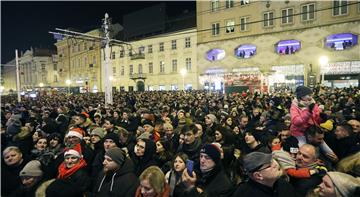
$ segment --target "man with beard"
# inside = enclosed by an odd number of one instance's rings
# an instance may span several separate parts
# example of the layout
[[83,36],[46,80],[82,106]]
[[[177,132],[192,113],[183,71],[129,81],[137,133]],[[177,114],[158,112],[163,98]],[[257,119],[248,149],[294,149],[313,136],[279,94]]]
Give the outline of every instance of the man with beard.
[[97,197],[102,197],[100,196],[109,197],[114,196],[121,197],[134,196],[136,189],[139,185],[139,181],[137,177],[134,173],[134,164],[130,159],[126,157],[125,153],[118,147],[115,147],[108,150],[105,154],[103,164],[103,171],[98,174],[95,184],[93,188],[93,194]]

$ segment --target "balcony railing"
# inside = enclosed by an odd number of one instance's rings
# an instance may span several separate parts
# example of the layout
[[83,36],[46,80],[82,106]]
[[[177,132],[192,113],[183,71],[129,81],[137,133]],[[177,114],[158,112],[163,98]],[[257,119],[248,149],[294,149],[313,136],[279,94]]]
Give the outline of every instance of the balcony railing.
[[132,53],[130,57],[131,60],[144,59],[145,59],[145,54],[143,53]]
[[147,78],[146,74],[142,73],[138,74],[140,73],[135,73],[130,75],[130,79],[134,80],[141,79],[146,79]]

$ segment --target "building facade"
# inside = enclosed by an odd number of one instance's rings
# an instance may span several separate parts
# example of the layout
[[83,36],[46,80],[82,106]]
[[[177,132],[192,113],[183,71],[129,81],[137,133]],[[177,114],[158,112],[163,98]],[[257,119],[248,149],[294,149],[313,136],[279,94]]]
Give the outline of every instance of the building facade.
[[[114,90],[137,91],[170,90],[199,89],[197,55],[197,44],[196,27],[184,30],[168,33],[146,38],[136,41],[130,42],[129,45],[121,45],[123,46],[113,45],[110,49],[110,62],[108,66],[111,75],[109,76]],[[106,64],[103,60],[102,65]]]
[[16,91],[16,64],[15,59],[14,59],[1,66],[1,70],[0,89],[0,93],[3,94],[16,93],[13,91]]
[[[80,38],[64,38],[66,39],[58,40],[55,44],[57,49],[56,66],[56,73],[54,78],[58,79],[56,81],[56,86],[61,87],[67,87],[71,88],[75,92],[88,92],[86,91],[95,92],[102,91],[101,86],[102,82],[101,75],[101,62],[100,58],[101,48],[101,42],[94,40],[87,40]],[[92,36],[100,36],[100,30],[96,29],[85,33]]]
[[[53,52],[47,49],[35,49],[31,48],[30,50],[26,50],[19,58],[20,80],[20,90],[23,91],[32,90],[41,87],[52,86],[53,79],[52,78],[54,72],[52,54]],[[16,76],[15,79],[16,81]]]
[[[284,87],[291,88],[301,84],[312,85],[319,82],[324,72],[326,85],[339,86],[338,80],[344,79],[343,83],[350,85],[359,85],[360,67],[360,57],[358,39],[360,32],[360,3],[356,1],[275,1],[228,0],[224,1],[214,0],[207,1],[197,1],[198,55],[198,69],[202,86],[216,89],[240,87],[240,89],[261,90],[266,91]],[[320,65],[319,60],[321,56],[326,56],[328,60]],[[339,72],[334,71],[335,67]]]

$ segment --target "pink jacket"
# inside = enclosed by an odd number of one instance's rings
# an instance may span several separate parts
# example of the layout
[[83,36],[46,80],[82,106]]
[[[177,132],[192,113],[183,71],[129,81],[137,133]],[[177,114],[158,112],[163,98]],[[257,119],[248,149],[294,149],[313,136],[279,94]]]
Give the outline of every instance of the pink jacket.
[[320,123],[320,113],[318,105],[316,103],[313,109],[313,113],[310,113],[309,108],[300,108],[297,104],[297,102],[292,102],[290,110],[291,120],[291,125],[290,127],[291,135],[295,136],[304,136],[306,129],[315,124],[319,125]]

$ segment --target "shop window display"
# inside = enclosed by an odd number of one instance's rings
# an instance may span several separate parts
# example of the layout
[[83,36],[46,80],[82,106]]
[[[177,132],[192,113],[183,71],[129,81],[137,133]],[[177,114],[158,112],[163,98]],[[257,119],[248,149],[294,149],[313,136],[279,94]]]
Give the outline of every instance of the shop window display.
[[275,46],[275,52],[281,55],[290,55],[295,53],[301,49],[301,45],[300,41],[296,40],[281,40],[283,41],[279,41]]
[[256,46],[251,44],[245,44],[243,45],[238,46],[240,47],[235,48],[234,53],[235,56],[239,58],[243,58],[245,59],[250,58],[256,54]]
[[342,33],[338,34],[333,34],[327,37],[326,38],[325,43],[326,41],[326,47],[335,50],[345,50],[350,48],[358,44],[358,35],[357,35],[350,33]]
[[215,48],[217,49],[212,49],[207,52],[206,53],[206,59],[210,61],[217,61],[225,58],[225,51],[221,49],[219,49]]

